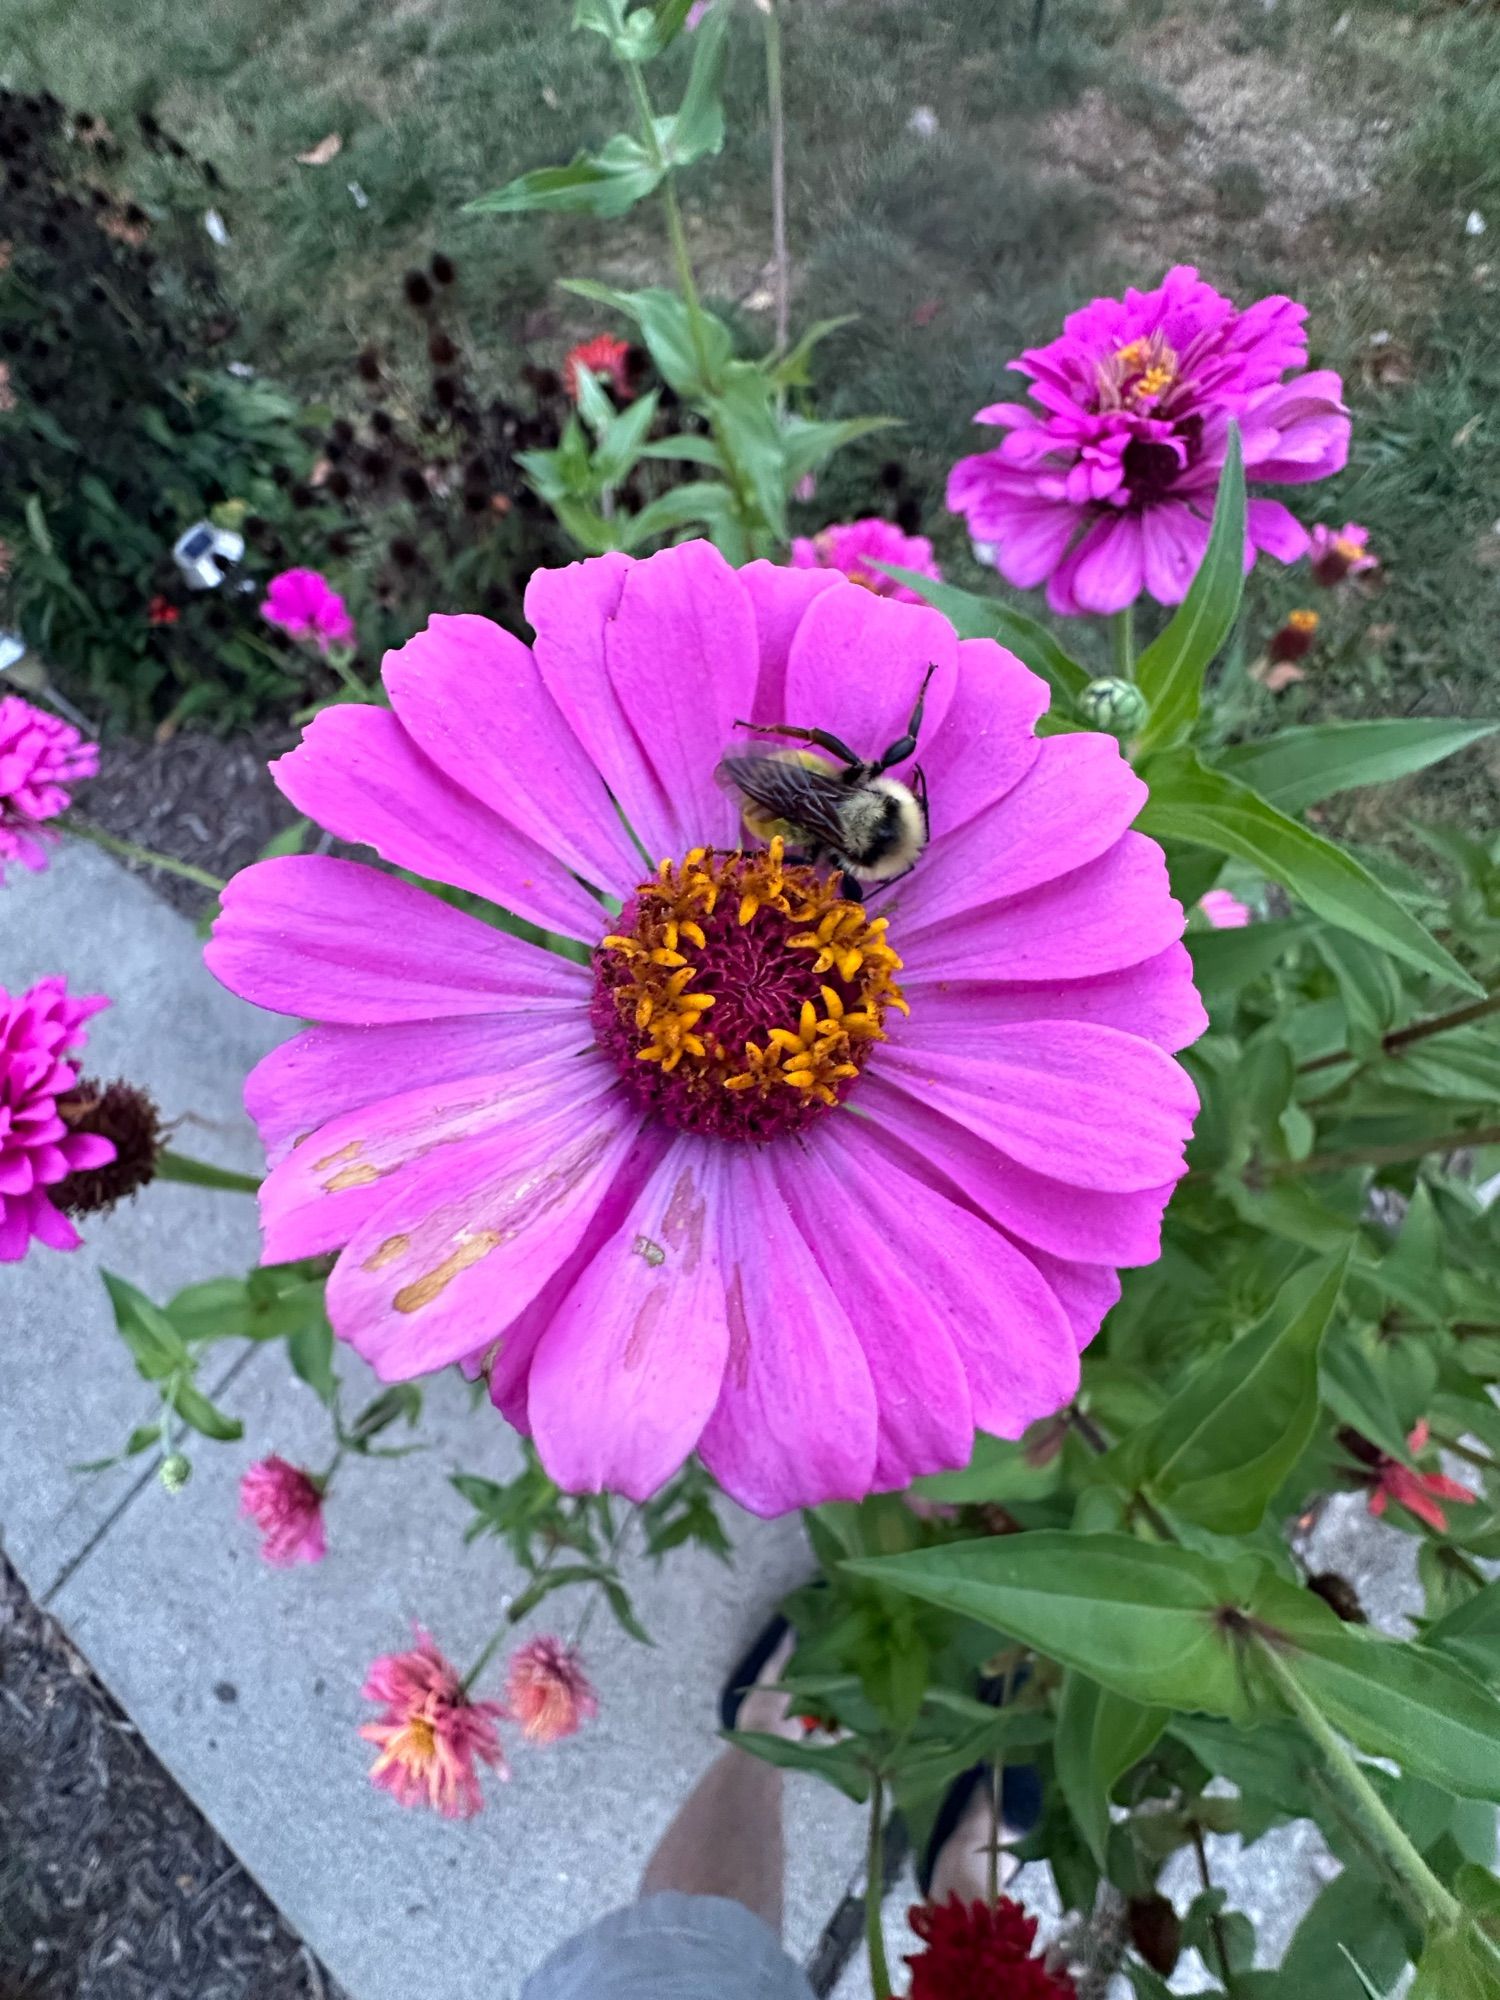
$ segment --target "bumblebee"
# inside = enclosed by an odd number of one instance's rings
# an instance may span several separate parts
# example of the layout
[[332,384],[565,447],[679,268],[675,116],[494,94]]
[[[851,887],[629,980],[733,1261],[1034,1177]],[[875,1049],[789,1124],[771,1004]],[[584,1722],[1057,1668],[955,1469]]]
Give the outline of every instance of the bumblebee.
[[838,762],[835,766],[807,751],[739,748],[725,755],[718,768],[719,779],[740,794],[747,824],[764,838],[777,833],[811,862],[839,870],[843,896],[862,903],[869,885],[888,884],[910,871],[927,845],[930,827],[927,788],[921,767],[913,769],[911,786],[885,774],[916,754],[927,689],[936,665],[928,669],[905,732],[872,761],[859,757],[840,738],[823,729],[783,724],[763,727],[741,723],[756,734],[803,741]]

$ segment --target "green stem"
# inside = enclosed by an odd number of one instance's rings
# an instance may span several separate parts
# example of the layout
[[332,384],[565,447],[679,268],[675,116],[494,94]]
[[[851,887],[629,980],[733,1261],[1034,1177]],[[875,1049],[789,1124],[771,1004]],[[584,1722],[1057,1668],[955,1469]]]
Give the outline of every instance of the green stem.
[[[1220,1915],[1216,1910],[1209,1920],[1209,1929],[1213,1940],[1219,1971],[1225,1994],[1234,2000],[1237,1991],[1232,1974],[1226,1936]],[[1194,1820],[1190,1829],[1202,1890],[1212,1894],[1213,1886],[1201,1827]]]
[[1272,1644],[1257,1637],[1259,1655],[1274,1683],[1324,1759],[1322,1776],[1350,1826],[1375,1861],[1382,1866],[1422,1924],[1429,1930],[1453,1927],[1461,1918],[1461,1906],[1428,1866],[1317,1705]]
[[886,1955],[882,1921],[884,1878],[883,1822],[884,1797],[882,1776],[877,1771],[872,1778],[867,1856],[867,1874],[865,1898],[865,1919],[866,1941],[874,2000],[891,2000],[892,1989]]
[[[764,0],[764,22],[767,93],[771,148],[772,239],[775,299],[775,342],[778,353],[785,352],[789,338],[790,309],[789,302],[790,280],[786,213],[785,118],[781,26],[776,0]],[[784,386],[778,391],[779,407],[784,410],[786,394]]]
[[1134,621],[1133,606],[1127,606],[1112,616],[1111,625],[1115,672],[1118,678],[1133,682],[1135,672]]
[[69,814],[60,822],[65,831],[123,858],[180,877],[219,895],[226,886],[225,881],[194,865],[144,847],[106,832]]
[[[1379,1052],[1389,1055],[1427,1038],[1456,1029],[1500,1010],[1500,992],[1446,1013],[1382,1035]],[[1345,1049],[1307,1061],[1299,1066],[1299,1073],[1305,1074],[1358,1059]]]
[[1362,1166],[1379,1166],[1398,1163],[1432,1154],[1500,1144],[1500,1124],[1467,1131],[1454,1132],[1432,1139],[1396,1141],[1388,1144],[1311,1155],[1304,1160],[1270,1164],[1266,1170],[1277,1178],[1296,1177]]
[[346,1453],[346,1447],[340,1442],[328,1466],[321,1474],[313,1475],[314,1482],[325,1496],[330,1483]]
[[162,1180],[249,1194],[259,1194],[261,1178],[218,1167],[166,1148],[158,1153],[155,1164],[155,1177]]
[[508,1613],[486,1642],[472,1665],[461,1681],[461,1691],[467,1696],[496,1651],[508,1635],[514,1621]]

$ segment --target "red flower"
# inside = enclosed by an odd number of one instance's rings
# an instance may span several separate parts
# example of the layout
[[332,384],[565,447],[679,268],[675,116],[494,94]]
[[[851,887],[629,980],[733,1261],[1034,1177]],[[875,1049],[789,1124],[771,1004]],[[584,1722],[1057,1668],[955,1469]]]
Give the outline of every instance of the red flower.
[[148,605],[146,615],[148,624],[155,626],[167,626],[177,623],[180,617],[180,609],[159,593],[152,597]]
[[[1382,1454],[1368,1502],[1368,1512],[1377,1517],[1383,1514],[1390,1502],[1394,1501],[1439,1533],[1447,1532],[1447,1518],[1439,1501],[1474,1505],[1479,1497],[1466,1487],[1442,1474],[1416,1471]],[[1426,1448],[1429,1436],[1429,1424],[1424,1420],[1417,1424],[1408,1436],[1408,1446],[1415,1455]]]
[[1002,1896],[993,1907],[980,1901],[965,1905],[956,1895],[943,1904],[919,1904],[909,1911],[910,1924],[927,1949],[906,1959],[913,1974],[909,2000],[1075,2000],[1076,1988],[1067,1973],[1051,1971],[1033,1952],[1037,1924],[1016,1901]]
[[586,368],[596,376],[603,377],[613,388],[618,399],[630,400],[634,393],[630,375],[628,343],[611,334],[600,334],[575,346],[565,358],[563,369],[564,384],[569,398],[576,403],[579,391],[579,368]]

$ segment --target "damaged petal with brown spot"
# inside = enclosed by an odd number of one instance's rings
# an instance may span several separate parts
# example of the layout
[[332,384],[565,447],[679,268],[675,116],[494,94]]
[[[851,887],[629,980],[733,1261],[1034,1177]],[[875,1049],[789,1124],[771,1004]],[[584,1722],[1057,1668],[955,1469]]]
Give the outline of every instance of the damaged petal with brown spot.
[[902,965],[886,936],[887,922],[839,895],[836,881],[803,864],[788,863],[779,837],[762,853],[692,849],[680,864],[663,860],[655,878],[640,885],[621,913],[619,931],[605,937],[594,953],[595,988],[590,1014],[600,1048],[613,1059],[635,1098],[674,1128],[706,1136],[763,1141],[803,1127],[845,1099],[873,1045],[884,1038],[885,1009],[908,1010],[894,977]]

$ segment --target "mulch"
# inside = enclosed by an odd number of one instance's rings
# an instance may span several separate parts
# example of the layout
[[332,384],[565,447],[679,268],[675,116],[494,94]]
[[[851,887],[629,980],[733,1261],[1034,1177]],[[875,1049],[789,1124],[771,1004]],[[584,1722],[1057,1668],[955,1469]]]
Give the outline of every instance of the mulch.
[[0,1554],[0,2000],[344,2000],[344,1996],[154,1756],[53,1620],[40,1611]]

